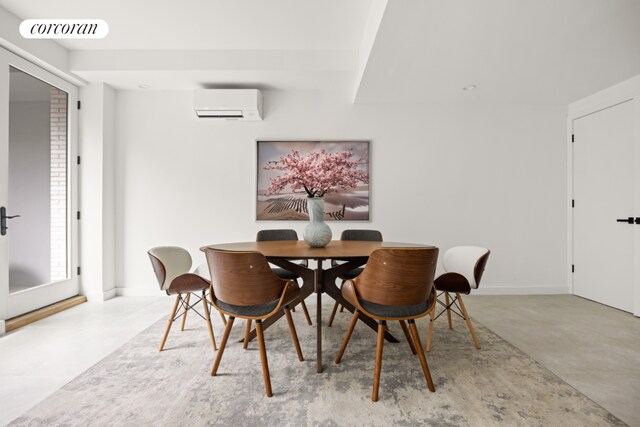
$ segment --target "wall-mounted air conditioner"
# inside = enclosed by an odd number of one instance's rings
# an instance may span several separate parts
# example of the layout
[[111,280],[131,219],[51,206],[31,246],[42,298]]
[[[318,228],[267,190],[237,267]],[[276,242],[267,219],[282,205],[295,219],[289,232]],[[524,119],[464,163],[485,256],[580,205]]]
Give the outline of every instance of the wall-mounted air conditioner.
[[194,109],[198,117],[231,120],[256,121],[262,120],[262,96],[259,90],[255,89],[208,89],[194,91]]

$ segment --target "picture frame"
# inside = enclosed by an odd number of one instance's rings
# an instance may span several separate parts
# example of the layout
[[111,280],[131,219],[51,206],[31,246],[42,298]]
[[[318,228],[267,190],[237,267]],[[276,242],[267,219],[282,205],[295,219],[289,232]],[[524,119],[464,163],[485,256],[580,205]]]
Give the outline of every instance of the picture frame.
[[309,221],[306,202],[308,197],[306,191],[299,189],[292,192],[290,186],[276,194],[269,193],[269,188],[273,179],[286,172],[272,168],[282,159],[290,155],[295,151],[301,158],[313,153],[317,155],[332,156],[342,152],[343,156],[349,156],[349,160],[357,164],[357,171],[367,175],[367,182],[358,182],[355,188],[337,188],[324,194],[325,204],[325,221],[370,221],[370,184],[368,178],[370,174],[370,140],[257,140],[256,185],[256,221]]

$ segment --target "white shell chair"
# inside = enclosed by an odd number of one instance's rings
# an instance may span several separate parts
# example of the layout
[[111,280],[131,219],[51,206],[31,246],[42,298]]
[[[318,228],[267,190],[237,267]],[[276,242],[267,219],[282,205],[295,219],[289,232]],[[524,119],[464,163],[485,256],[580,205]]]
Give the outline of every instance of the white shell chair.
[[[476,348],[480,349],[480,344],[477,338],[469,316],[460,294],[463,293],[467,295],[474,289],[478,289],[490,252],[488,248],[473,246],[456,246],[446,251],[441,262],[445,272],[437,277],[434,282],[440,298],[444,293],[445,303],[438,298],[438,303],[445,308],[435,316],[435,310],[431,311],[426,348],[429,353],[432,344],[433,322],[446,311],[447,315],[449,328],[452,329],[452,321],[451,312],[461,317],[466,323]],[[451,299],[451,293],[456,295]]]
[[[172,246],[163,246],[150,249],[148,253],[161,290],[165,291],[169,295],[177,295],[159,351],[163,350],[165,344],[173,322],[182,316],[182,330],[184,330],[187,311],[193,310],[206,321],[213,349],[217,350],[214,333],[211,323],[209,307],[206,301],[206,293],[210,287],[210,282],[199,275],[190,272],[192,261],[190,254],[183,248]],[[204,316],[193,308],[201,301],[203,302]],[[198,299],[192,306],[189,302],[192,293]],[[182,312],[178,314],[181,308]]]

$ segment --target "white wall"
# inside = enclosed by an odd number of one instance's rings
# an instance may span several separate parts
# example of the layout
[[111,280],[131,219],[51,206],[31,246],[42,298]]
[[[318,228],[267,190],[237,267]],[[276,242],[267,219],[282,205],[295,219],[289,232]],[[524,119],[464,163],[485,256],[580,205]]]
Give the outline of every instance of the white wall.
[[80,245],[82,249],[80,263],[83,273],[81,291],[91,301],[102,301],[115,296],[115,277],[114,218],[115,212],[113,188],[114,184],[114,139],[115,125],[114,121],[115,91],[105,83],[92,83],[80,89],[82,104],[80,112],[80,153],[81,157],[80,208],[82,215],[80,226]]
[[493,251],[481,287],[487,293],[517,293],[566,292],[566,108],[559,106],[454,106],[440,105],[407,107],[351,104],[346,98],[310,92],[264,92],[266,120],[258,123],[215,121],[197,118],[192,110],[192,93],[187,91],[119,91],[116,104],[116,257],[118,293],[134,295],[158,291],[146,251],[155,245],[180,245],[189,249],[197,264],[205,260],[198,248],[204,244],[254,240],[256,231],[263,228],[293,227],[301,234],[305,223],[255,222],[255,183],[256,139],[371,139],[372,223],[330,223],[336,237],[343,228],[374,228],[382,230],[387,241],[409,241],[434,244],[443,250],[457,244],[485,245]]
[[21,215],[21,217],[8,221],[9,229],[9,286],[14,289],[43,284],[50,281],[50,112],[50,102],[10,102],[9,151],[9,196],[8,215]]

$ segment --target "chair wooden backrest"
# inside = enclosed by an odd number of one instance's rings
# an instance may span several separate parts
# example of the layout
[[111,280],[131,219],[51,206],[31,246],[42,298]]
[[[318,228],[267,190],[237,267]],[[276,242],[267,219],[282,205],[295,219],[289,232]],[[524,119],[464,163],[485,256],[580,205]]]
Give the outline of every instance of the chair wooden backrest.
[[150,249],[148,253],[161,290],[167,290],[175,278],[190,271],[192,264],[192,259],[188,251],[184,248],[173,246],[162,246]]
[[478,288],[490,253],[489,249],[483,247],[473,246],[458,246],[448,249],[445,253],[442,262],[444,268],[446,272],[455,272],[465,277],[468,282],[471,289]]
[[434,278],[438,254],[438,248],[381,248],[372,252],[364,270],[354,281],[358,298],[374,303],[386,305],[412,305],[426,302],[432,292]]
[[240,306],[252,306],[262,304],[276,300],[281,297],[287,281],[281,279],[273,273],[264,255],[258,252],[245,252],[225,251],[209,248],[204,249],[211,276],[214,297],[225,303]]

